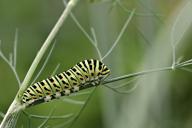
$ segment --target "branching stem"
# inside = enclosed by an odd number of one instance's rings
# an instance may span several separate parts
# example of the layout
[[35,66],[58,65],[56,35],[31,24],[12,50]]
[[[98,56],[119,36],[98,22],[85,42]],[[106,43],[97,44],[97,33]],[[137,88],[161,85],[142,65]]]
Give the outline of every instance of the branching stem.
[[135,8],[131,13],[130,15],[123,26],[119,34],[111,47],[108,51],[102,58],[103,61],[114,49],[119,42],[127,27],[129,23],[133,17],[135,12]]

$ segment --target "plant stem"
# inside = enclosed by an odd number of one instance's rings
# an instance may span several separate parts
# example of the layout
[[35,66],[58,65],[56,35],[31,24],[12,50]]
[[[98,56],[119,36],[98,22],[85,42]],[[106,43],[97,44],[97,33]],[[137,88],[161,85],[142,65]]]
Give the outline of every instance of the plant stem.
[[104,60],[107,56],[111,54],[111,53],[119,42],[125,31],[127,27],[134,15],[135,11],[135,8],[131,13],[130,15],[127,19],[120,32],[116,39],[111,47],[107,52],[102,58],[101,60]]
[[101,84],[107,84],[121,80],[129,78],[138,76],[143,75],[150,73],[161,71],[172,70],[172,67],[163,67],[165,68],[160,68],[148,70],[146,71],[138,72],[130,74],[125,75],[118,77],[112,78],[108,80],[102,82]]
[[17,58],[17,52],[18,38],[18,29],[16,29],[14,43],[13,56],[13,66],[16,70]]
[[8,123],[11,118],[11,115],[16,112],[20,111],[22,108],[20,104],[20,99],[23,93],[28,86],[33,74],[34,74],[35,70],[37,67],[40,61],[48,48],[57,34],[67,17],[70,13],[74,6],[77,4],[78,0],[70,0],[65,9],[61,15],[57,22],[50,33],[45,41],[42,46],[34,60],[26,75],[16,96],[9,108],[2,122],[1,123],[0,128],[4,128],[7,127]]

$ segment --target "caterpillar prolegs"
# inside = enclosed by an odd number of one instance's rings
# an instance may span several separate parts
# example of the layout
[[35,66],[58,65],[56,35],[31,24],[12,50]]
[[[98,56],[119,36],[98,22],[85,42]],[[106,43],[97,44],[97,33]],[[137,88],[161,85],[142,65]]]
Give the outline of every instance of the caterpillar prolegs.
[[27,106],[29,106],[37,104],[44,102],[50,101],[50,100],[58,98],[62,96],[65,96],[83,89],[98,85],[99,85],[101,81],[103,81],[106,77],[110,75],[110,70],[101,61],[93,59],[87,59],[89,60],[85,60],[78,63],[73,67],[66,71],[56,75],[50,77],[44,80],[35,83],[27,88],[22,97],[22,104],[24,104]]

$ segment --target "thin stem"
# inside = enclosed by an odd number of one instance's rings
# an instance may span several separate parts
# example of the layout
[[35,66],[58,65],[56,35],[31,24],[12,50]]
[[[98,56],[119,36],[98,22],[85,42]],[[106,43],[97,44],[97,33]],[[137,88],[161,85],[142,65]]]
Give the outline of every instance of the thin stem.
[[115,88],[105,85],[104,87],[108,88],[117,93],[122,94],[127,94],[133,92],[133,90],[135,90],[137,86],[137,84],[135,84],[132,88],[127,90],[128,91],[121,91]]
[[16,29],[14,41],[14,45],[13,54],[13,66],[16,70],[17,58],[17,52],[18,38],[18,29]]
[[174,35],[175,23],[172,28],[171,37],[170,36],[171,40],[170,43],[171,41],[172,53],[172,69],[176,68],[175,67],[176,61],[176,49],[175,51],[176,47],[174,43]]
[[171,35],[171,40],[172,54],[172,69],[174,69],[176,64],[176,49],[175,51],[176,48],[173,42],[173,41],[172,37],[173,38]]
[[60,63],[58,64],[57,65],[53,71],[51,75],[52,77],[55,73],[56,75],[56,73],[60,66]]
[[135,11],[135,9],[134,9],[126,21],[121,30],[119,34],[111,47],[108,51],[102,58],[101,60],[104,60],[114,49],[119,42],[127,27],[129,23],[134,15]]
[[36,76],[32,82],[33,84],[41,74],[48,62],[48,60],[49,60],[53,50],[55,46],[55,41],[49,52],[47,56],[45,61],[44,61],[43,65]]
[[150,42],[147,38],[147,36],[146,38],[143,32],[142,32],[138,26],[139,25],[136,25],[134,24],[135,27],[138,32],[138,33],[141,37],[142,39],[143,37],[144,43],[145,41],[148,46],[152,46],[151,40]]
[[[91,27],[91,31],[93,36],[93,40],[92,38],[86,31],[76,18],[74,14],[71,12],[70,15],[73,20],[77,26],[82,32],[85,36],[95,48],[99,57],[100,61],[102,57],[102,56],[100,51],[98,47],[98,43],[95,32],[94,28]],[[64,5],[66,6],[66,2],[67,1],[63,0]]]
[[154,69],[140,72],[129,74],[118,77],[112,78],[108,80],[102,82],[101,84],[107,84],[118,81],[125,79],[134,77],[147,74],[160,71],[172,70],[172,67],[163,67],[165,68]]
[[191,63],[192,61],[192,59],[189,59],[189,60],[182,62],[176,65],[179,66],[184,64]]
[[[176,33],[173,33],[178,31],[174,30],[177,28],[177,25],[179,21],[179,20],[183,19],[180,17],[182,17],[185,10],[186,10],[187,6],[189,6],[191,1],[188,1],[180,11],[177,16],[175,20],[174,21],[173,25],[171,29],[171,43],[176,47],[180,41],[182,39],[180,38],[179,37],[180,40],[174,40],[174,34]],[[184,33],[189,29],[184,29],[186,30],[179,34],[183,36],[180,37],[183,37]]]
[[55,128],[65,128],[65,126],[69,125],[73,120],[72,119],[74,118],[70,119],[61,124],[59,124],[56,126],[53,127]]
[[90,95],[88,97],[84,104],[81,108],[77,115],[75,117],[72,121],[71,126],[70,124],[68,128],[71,128],[75,123],[78,119],[85,108],[90,100],[92,96],[96,90],[96,86],[92,91]]
[[53,119],[62,119],[69,118],[74,115],[73,113],[64,115],[62,116],[55,116],[47,117],[49,116],[38,115],[30,114],[24,111],[23,110],[24,115],[25,115],[29,118],[33,118],[44,119],[48,119],[46,118]]
[[126,86],[130,84],[136,80],[137,80],[138,77],[137,77],[133,79],[128,81],[116,86],[110,87],[112,86],[104,85],[104,87],[106,87],[117,93],[122,94],[127,94],[131,92],[135,89],[136,89],[136,88],[138,84],[137,83],[135,84],[134,85],[131,89],[130,87],[127,91],[120,91],[120,89],[125,87]]
[[192,69],[188,68],[182,68],[180,69],[188,72],[191,72],[192,74]]
[[181,62],[183,58],[183,56],[179,56],[181,57],[177,58],[175,66],[176,64],[177,66],[180,62],[181,64]]
[[37,115],[29,115],[33,118],[45,119],[49,118],[50,119],[63,119],[72,117],[74,114],[66,114],[68,115],[58,116],[54,116],[50,117]]
[[44,126],[48,121],[53,114],[53,113],[55,109],[56,108],[52,109],[53,110],[49,113],[48,118],[47,118],[42,122],[43,123],[39,125],[38,128],[40,128],[44,127]]
[[[125,12],[131,13],[133,11],[130,10],[125,7],[124,7],[123,3],[119,0],[114,1],[118,4],[116,5],[120,5],[118,6],[123,9]],[[155,15],[152,13],[145,13],[139,12],[135,12],[134,16],[142,16],[146,17],[150,16],[150,17]],[[164,15],[160,14],[156,14],[157,16],[161,16],[161,17]]]
[[[9,66],[13,72],[15,76],[19,86],[21,85],[21,82],[16,70],[13,66],[5,56],[1,50],[0,48],[0,56]],[[0,40],[0,42],[1,42],[1,41]]]
[[98,43],[96,35],[95,30],[92,26],[91,29],[91,30],[93,37],[95,44],[94,42],[95,45],[94,46],[96,50],[99,57],[99,60],[103,59],[102,58],[101,52],[100,51],[98,47]]
[[174,67],[177,67],[178,68],[190,66],[192,65],[192,62],[188,62],[190,63],[179,64]]
[[[133,83],[133,82],[137,80],[137,77],[133,78],[135,79],[130,80],[119,85],[113,86],[114,89],[117,89],[122,88],[128,85]],[[139,77],[139,76],[138,75],[138,77]]]
[[164,21],[159,17],[164,15],[159,14],[156,12],[154,12],[154,10],[148,6],[146,6],[142,0],[138,0],[138,1],[141,5],[142,6],[149,11],[149,12],[153,14],[153,16],[155,16],[163,25],[164,23]]
[[[74,14],[71,12],[70,11],[70,15],[73,20],[77,26],[82,32],[85,36],[86,38],[87,36],[87,38],[91,43],[94,47],[95,46],[95,42],[94,41],[91,37],[86,31],[76,18]],[[66,6],[67,5],[66,0],[63,0],[64,6]]]
[[11,52],[9,55],[9,62],[14,68],[13,63],[13,54]]
[[127,92],[122,92],[112,87],[106,85],[103,87],[105,87],[119,94],[127,94]]
[[86,102],[82,101],[79,101],[68,98],[64,98],[62,101],[73,104],[80,105],[82,105]]
[[[172,49],[172,59],[173,57],[172,68],[174,69],[176,65],[176,47],[180,41],[181,39],[180,37],[180,40],[176,40],[173,38],[176,38],[174,35],[176,31],[177,25],[182,16],[184,9],[185,11],[186,6],[188,6],[188,4],[186,4],[183,8],[178,14],[175,20],[171,29],[171,33],[170,38]],[[183,32],[179,34],[182,35],[181,37],[183,37],[184,33],[188,30],[186,28],[185,31],[180,31]]]

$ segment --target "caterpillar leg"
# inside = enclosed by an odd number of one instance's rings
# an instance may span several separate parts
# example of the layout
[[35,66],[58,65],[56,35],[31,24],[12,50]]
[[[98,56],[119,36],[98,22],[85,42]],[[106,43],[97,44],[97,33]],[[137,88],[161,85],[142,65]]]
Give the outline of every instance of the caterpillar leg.
[[56,92],[55,95],[56,98],[60,98],[61,97],[61,93],[60,92]]
[[48,102],[52,99],[50,95],[47,95],[44,99],[45,102]]
[[73,86],[72,89],[73,92],[78,92],[79,90],[79,86]]
[[66,96],[70,95],[71,91],[72,90],[66,89],[65,90],[61,92],[61,96]]

